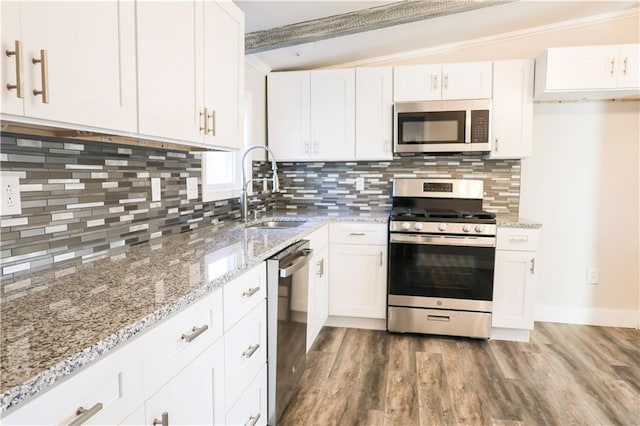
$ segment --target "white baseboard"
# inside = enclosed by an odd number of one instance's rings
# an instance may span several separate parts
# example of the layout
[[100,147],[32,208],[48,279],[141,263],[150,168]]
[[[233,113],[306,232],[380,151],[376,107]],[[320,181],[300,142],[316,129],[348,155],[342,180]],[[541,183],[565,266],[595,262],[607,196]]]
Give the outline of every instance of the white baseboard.
[[603,326],[631,328],[640,328],[640,311],[636,310],[613,309],[601,308],[590,308],[574,307],[553,305],[537,304],[535,307],[535,321],[548,322]]
[[326,326],[337,327],[357,328],[364,329],[382,330],[386,330],[386,319],[361,318],[351,317],[333,316],[329,316],[325,324]]

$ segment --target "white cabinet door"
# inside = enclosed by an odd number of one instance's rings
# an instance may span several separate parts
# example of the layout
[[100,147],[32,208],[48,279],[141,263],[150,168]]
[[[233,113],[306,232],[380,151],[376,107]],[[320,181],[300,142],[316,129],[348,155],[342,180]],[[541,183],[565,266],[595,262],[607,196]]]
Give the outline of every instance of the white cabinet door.
[[618,55],[617,46],[607,45],[603,46],[590,46],[547,49],[547,59],[546,90],[563,90],[596,89],[617,88],[617,82],[616,63]]
[[534,319],[535,288],[534,284],[535,260],[535,252],[503,250],[496,250],[494,284],[494,292],[492,322],[492,327],[523,329],[533,329]]
[[382,319],[386,317],[386,305],[387,245],[366,245],[332,244],[330,248],[330,290],[329,311],[331,315]]
[[267,369],[265,365],[238,399],[227,412],[225,425],[267,425]]
[[463,99],[490,99],[492,96],[492,62],[476,62],[474,63],[454,63],[442,65],[442,100]]
[[204,2],[204,56],[203,63],[204,105],[207,109],[208,118],[206,142],[222,147],[238,149],[242,147],[242,100],[244,96],[244,22],[242,12],[232,3],[215,2],[208,0]]
[[295,71],[293,72],[284,72],[270,73],[267,78],[268,92],[268,144],[278,161],[297,160],[307,160],[311,158],[310,123],[310,71]]
[[435,65],[419,65],[397,66],[393,68],[393,98],[395,102],[414,101],[441,100],[442,95],[441,85],[442,81],[442,67],[439,63]]
[[168,417],[168,425],[201,425],[224,424],[224,402],[225,398],[224,365],[224,346],[223,339],[221,339],[211,346],[149,399],[145,402],[146,424],[150,425],[162,421],[164,412]]
[[137,48],[138,54],[139,132],[146,135],[170,138],[193,142],[203,142],[204,117],[200,115],[204,110],[202,74],[202,4],[193,1],[177,2],[142,2],[136,2],[137,14],[137,37],[139,41]]
[[[21,24],[22,64],[24,72],[24,114],[30,117],[124,131],[136,132],[136,106],[135,18],[134,2],[125,1],[92,2],[21,2],[18,20]],[[15,65],[15,57],[5,58]],[[44,90],[44,94],[34,94],[34,90]],[[39,60],[43,59],[43,63],[32,63],[33,59]],[[3,28],[3,46],[5,41]],[[43,102],[48,96],[48,103]]]
[[516,159],[530,157],[532,152],[533,93],[533,60],[506,60],[494,62],[493,68],[492,133],[492,144],[490,158],[494,159],[503,158],[512,158]]
[[[0,45],[2,53],[0,74],[1,112],[7,114],[24,115],[24,98],[26,95],[26,88],[23,80],[21,83],[21,92],[19,98],[17,87],[9,89],[7,85],[18,86],[18,71],[22,70],[25,65],[24,53],[20,55],[20,48],[16,56],[16,42],[23,47],[23,42],[21,38],[20,3],[14,2],[4,1],[0,3],[1,25],[2,24]],[[15,52],[11,55],[6,55],[6,51]]]
[[329,311],[329,250],[327,246],[316,252],[311,259],[309,265],[309,291],[308,306],[307,331],[307,339],[306,350],[308,352],[325,323],[328,317]]
[[636,44],[627,44],[625,45],[619,45],[618,58],[618,73],[617,88],[631,88],[636,89],[640,87],[640,45]]
[[392,148],[393,93],[393,67],[356,68],[356,89],[355,112],[356,128],[355,132],[356,142],[356,160],[389,160],[393,159]]
[[355,158],[355,69],[342,69],[340,70],[323,70],[311,72],[311,151],[313,160],[347,160]]

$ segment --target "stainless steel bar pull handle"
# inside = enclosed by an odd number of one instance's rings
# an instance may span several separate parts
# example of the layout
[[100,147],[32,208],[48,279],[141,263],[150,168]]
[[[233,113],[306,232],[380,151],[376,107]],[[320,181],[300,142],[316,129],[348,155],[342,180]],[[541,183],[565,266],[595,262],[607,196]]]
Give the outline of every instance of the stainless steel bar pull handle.
[[382,267],[383,265],[383,252],[381,251],[380,250],[379,266]]
[[153,422],[153,426],[159,425],[164,426],[169,426],[168,413],[169,412],[163,412],[161,415],[161,419],[159,420],[156,418],[154,418]]
[[530,270],[531,274],[534,274],[535,270],[535,258],[532,258],[531,261],[531,266]]
[[249,358],[259,349],[260,345],[261,344],[256,344],[252,346],[249,346],[242,354],[242,356],[248,359]]
[[19,40],[15,40],[15,47],[13,51],[7,50],[6,49],[5,53],[8,57],[15,56],[16,82],[16,84],[9,84],[8,82],[6,86],[8,90],[16,89],[16,94],[18,98],[24,98],[24,92],[23,90],[24,86],[23,82],[22,59],[23,56],[22,51],[22,45]]
[[258,413],[255,415],[250,416],[248,421],[245,424],[245,426],[255,426],[255,425],[260,417],[260,413]]
[[203,117],[204,122],[203,123],[203,127],[198,128],[206,134],[209,133],[208,120],[208,109],[206,108],[204,108],[204,112],[200,112],[199,116],[202,117]]
[[250,297],[256,293],[260,290],[260,287],[256,287],[254,288],[250,288],[242,293],[242,296],[246,297]]
[[448,74],[445,74],[443,79],[444,81],[443,80],[444,89],[447,90],[448,88]]
[[93,416],[100,411],[103,407],[102,403],[99,402],[89,409],[85,409],[85,408],[81,406],[77,408],[75,415],[79,417],[77,417],[71,422],[67,426],[78,426],[84,423]]
[[625,57],[624,61],[623,62],[624,66],[623,67],[623,74],[626,75],[627,73],[627,67],[628,61],[628,57]]
[[364,236],[367,234],[360,232],[352,232],[348,235],[355,236]]
[[450,317],[445,315],[428,315],[427,318],[427,320],[438,321],[450,322]]
[[216,111],[214,110],[212,110],[210,114],[207,117],[206,115],[207,119],[211,118],[211,126],[208,130],[207,133],[211,133],[213,135],[211,136],[216,136]]
[[320,277],[322,277],[324,274],[324,259],[325,258],[321,259],[316,263],[317,269],[316,275]]
[[181,335],[181,339],[186,341],[188,343],[192,342],[194,340],[208,329],[208,325],[206,324],[199,328],[198,328],[194,326],[191,333],[187,334],[188,333],[185,333]]
[[42,89],[38,90],[34,89],[33,92],[34,96],[42,95],[42,102],[48,105],[49,101],[49,94],[48,71],[48,54],[46,50],[42,49],[40,52],[40,58],[32,58],[32,64],[41,64],[41,83]]
[[615,62],[615,58],[612,58],[611,63],[610,75],[614,76],[614,68]]

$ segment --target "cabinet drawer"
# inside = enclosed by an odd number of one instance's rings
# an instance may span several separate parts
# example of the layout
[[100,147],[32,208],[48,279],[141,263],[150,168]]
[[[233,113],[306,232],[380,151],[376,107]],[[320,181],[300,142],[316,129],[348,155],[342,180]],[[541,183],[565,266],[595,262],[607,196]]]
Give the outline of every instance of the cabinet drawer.
[[235,401],[255,376],[266,363],[267,344],[266,335],[266,303],[264,299],[261,304],[247,315],[230,330],[225,333],[225,345],[226,399],[229,403]]
[[1,420],[2,425],[67,424],[79,418],[77,411],[80,407],[91,412],[84,414],[84,424],[120,424],[143,402],[143,386],[141,356],[142,346],[142,339],[138,339],[113,353],[35,399]]
[[224,325],[225,331],[228,330],[250,311],[266,298],[266,266],[264,262],[223,286],[224,302]]
[[215,341],[222,336],[223,330],[222,318],[223,314],[222,304],[223,296],[221,291],[217,291],[188,307],[149,332],[145,337],[144,358],[144,379],[145,397],[149,397],[180,371],[199,354]]
[[498,227],[497,234],[497,240],[496,249],[501,250],[533,251],[537,251],[538,243],[539,230],[535,229],[514,228],[502,227]]
[[387,224],[369,223],[332,223],[330,226],[330,242],[333,244],[337,243],[342,244],[387,244]]
[[265,366],[252,381],[249,386],[239,397],[227,412],[225,422],[228,425],[267,425],[267,370]]
[[309,240],[311,249],[316,251],[320,251],[328,245],[329,235],[328,229],[328,225],[325,225],[308,235],[305,239]]

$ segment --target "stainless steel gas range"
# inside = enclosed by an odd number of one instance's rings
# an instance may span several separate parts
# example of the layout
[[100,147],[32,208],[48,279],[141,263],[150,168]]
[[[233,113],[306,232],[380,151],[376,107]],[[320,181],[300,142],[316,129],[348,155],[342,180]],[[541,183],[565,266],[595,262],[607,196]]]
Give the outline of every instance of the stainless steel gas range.
[[412,179],[399,178],[394,180],[393,193],[393,207],[389,224],[389,257],[387,330],[393,332],[405,332],[486,338],[490,335],[492,306],[496,232],[496,215],[482,210],[483,184],[482,180]]

